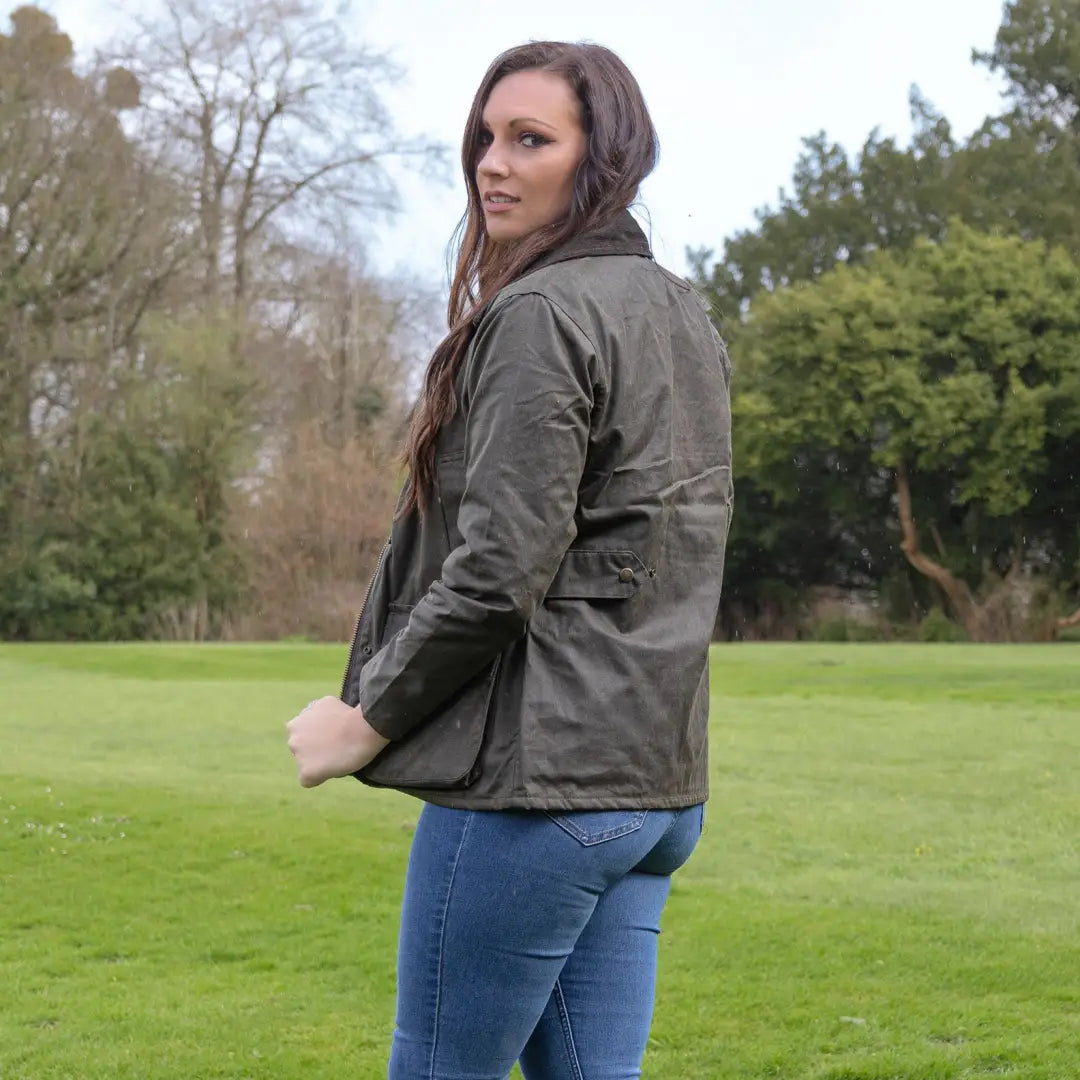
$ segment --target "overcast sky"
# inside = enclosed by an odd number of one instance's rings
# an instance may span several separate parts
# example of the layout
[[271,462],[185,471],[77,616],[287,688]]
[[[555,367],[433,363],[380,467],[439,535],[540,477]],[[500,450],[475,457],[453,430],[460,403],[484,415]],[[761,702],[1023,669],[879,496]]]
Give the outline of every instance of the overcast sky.
[[[999,85],[985,70],[970,63],[971,49],[989,49],[1001,19],[1001,0],[706,0],[536,0],[532,3],[491,0],[357,0],[350,23],[357,37],[392,54],[408,74],[387,102],[402,134],[426,134],[451,145],[455,162],[461,131],[475,88],[492,58],[507,47],[532,39],[592,40],[618,51],[641,83],[661,139],[661,164],[642,189],[657,258],[684,273],[686,246],[720,248],[725,237],[753,224],[755,208],[775,202],[779,189],[788,185],[802,137],[823,129],[851,152],[877,127],[906,141],[910,133],[907,89],[914,82],[964,135],[1000,106]],[[371,260],[382,271],[405,270],[442,283],[446,242],[464,206],[464,188],[458,175],[448,187],[407,175],[401,181],[405,209],[394,223],[374,225],[370,237]],[[40,0],[83,51],[123,29],[109,0]]]

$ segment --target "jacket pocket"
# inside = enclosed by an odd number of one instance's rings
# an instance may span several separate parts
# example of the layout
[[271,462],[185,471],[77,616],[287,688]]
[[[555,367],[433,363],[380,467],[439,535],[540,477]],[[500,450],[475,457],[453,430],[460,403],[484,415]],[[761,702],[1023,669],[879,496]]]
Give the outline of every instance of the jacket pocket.
[[436,481],[438,504],[445,532],[448,552],[463,544],[463,538],[458,527],[458,517],[460,505],[465,489],[465,463],[464,450],[439,454],[436,464]]
[[567,550],[546,595],[544,600],[579,599],[621,599],[633,596],[650,573],[644,563],[631,549],[596,550],[571,547]]
[[[371,764],[354,775],[371,786],[446,790],[467,788],[477,779],[479,758],[502,658],[497,656],[491,664],[472,678],[441,706],[402,739],[391,742]],[[387,618],[384,640],[388,641],[408,623],[409,611],[392,607]]]
[[616,810],[614,811],[585,811],[557,812],[545,811],[546,815],[558,826],[585,846],[593,846],[635,832],[643,826],[648,810],[635,811]]

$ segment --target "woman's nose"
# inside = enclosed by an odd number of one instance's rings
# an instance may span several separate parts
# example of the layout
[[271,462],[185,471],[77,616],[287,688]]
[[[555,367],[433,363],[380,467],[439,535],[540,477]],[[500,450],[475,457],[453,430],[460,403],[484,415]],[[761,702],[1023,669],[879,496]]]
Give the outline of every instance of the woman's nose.
[[505,158],[501,151],[493,144],[486,149],[477,166],[477,171],[485,175],[505,177],[509,171]]

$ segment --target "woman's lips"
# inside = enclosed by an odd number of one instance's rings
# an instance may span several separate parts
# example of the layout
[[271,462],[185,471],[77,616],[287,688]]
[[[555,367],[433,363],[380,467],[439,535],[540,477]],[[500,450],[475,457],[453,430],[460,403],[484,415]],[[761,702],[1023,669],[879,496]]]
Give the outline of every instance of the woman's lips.
[[512,209],[520,203],[520,199],[513,199],[509,201],[494,201],[487,197],[483,201],[483,207],[485,212],[498,213],[505,212]]

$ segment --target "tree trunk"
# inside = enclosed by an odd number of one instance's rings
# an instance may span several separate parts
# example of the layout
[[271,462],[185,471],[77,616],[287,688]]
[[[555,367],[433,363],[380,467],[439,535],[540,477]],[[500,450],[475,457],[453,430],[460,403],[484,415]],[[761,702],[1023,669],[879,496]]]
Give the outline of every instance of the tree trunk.
[[199,210],[203,244],[202,249],[205,271],[203,286],[205,298],[212,303],[217,303],[220,268],[222,221],[222,204],[223,188],[215,171],[216,151],[213,141],[214,114],[210,103],[205,101],[199,120],[201,153],[199,188]]
[[973,641],[982,640],[982,623],[981,614],[966,583],[954,575],[945,567],[920,550],[916,526],[912,510],[910,485],[905,463],[901,460],[896,469],[896,477],[900,523],[902,535],[901,546],[906,558],[913,567],[938,585],[947,597],[949,605]]

